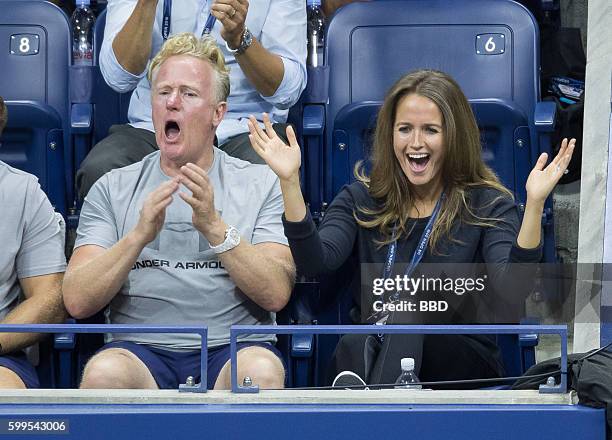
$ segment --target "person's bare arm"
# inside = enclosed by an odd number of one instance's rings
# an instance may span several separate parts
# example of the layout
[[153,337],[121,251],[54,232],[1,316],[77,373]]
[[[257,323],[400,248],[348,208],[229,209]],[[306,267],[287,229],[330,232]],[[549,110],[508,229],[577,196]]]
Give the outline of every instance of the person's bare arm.
[[121,288],[144,245],[133,234],[129,234],[109,249],[94,245],[81,246],[74,251],[67,270],[63,290],[63,295],[66,308],[70,315],[79,320],[93,315],[105,307]]
[[[10,312],[1,323],[4,324],[26,324],[59,323],[65,319],[66,314],[62,301],[61,289],[63,272],[23,278],[19,280],[25,299]],[[38,342],[44,335],[32,333],[0,333],[0,353],[4,354],[19,350]]]
[[[281,310],[288,302],[292,289],[295,276],[295,270],[292,257],[287,245],[275,243],[263,243],[252,245],[242,238],[240,244],[231,250],[219,254],[220,259],[236,286],[255,303],[266,310],[275,312]],[[214,207],[214,190],[206,172],[194,164],[189,163],[182,167],[180,181],[192,192],[191,196],[185,193],[178,193],[193,209],[193,224],[207,239],[212,246],[220,245],[225,240],[225,232],[228,227]]]
[[264,113],[263,118],[265,130],[261,128],[253,116],[249,117],[249,127],[250,133],[249,138],[254,150],[260,155],[279,178],[283,197],[285,218],[291,222],[300,222],[306,217],[307,209],[301,190],[299,175],[299,171],[301,164],[301,152],[293,128],[289,125],[286,132],[289,143],[288,145],[279,137],[273,129],[269,116]]
[[[243,54],[236,54],[236,60],[249,81],[262,96],[273,96],[284,78],[284,66],[281,57],[264,48],[254,36],[253,43]],[[222,25],[221,35],[231,49],[237,49],[240,44],[245,27],[245,23],[249,5],[248,0],[217,0],[211,7],[211,13],[219,20]]]
[[145,245],[155,238],[163,226],[166,208],[172,201],[172,195],[178,188],[178,182],[173,179],[162,184],[148,196],[143,205],[138,223],[132,231],[108,249],[93,245],[86,245],[77,248],[72,256],[64,279],[63,290],[64,303],[69,313],[76,318],[86,318],[96,313],[106,306],[117,293],[127,278],[130,271]]
[[527,198],[525,211],[517,239],[517,243],[521,248],[528,249],[532,249],[539,246],[541,239],[541,222],[544,205],[546,199],[550,194],[568,166],[572,156],[575,144],[575,138],[568,141],[567,137],[563,141],[558,154],[549,165],[545,167],[548,156],[544,152],[539,158],[529,176],[526,184]]
[[123,27],[113,40],[112,48],[118,61],[123,68],[134,75],[140,75],[145,69],[148,61],[151,55],[152,45],[152,34],[157,4],[157,0],[138,0],[135,8]]
[[[252,245],[242,239],[240,245],[229,251],[219,254],[219,258],[232,280],[241,291],[262,308],[272,312],[279,312],[289,301],[295,278],[295,268],[289,247],[285,245],[276,243],[263,243]],[[220,223],[209,231],[208,235],[214,244],[219,244],[223,242],[226,225],[220,218]]]

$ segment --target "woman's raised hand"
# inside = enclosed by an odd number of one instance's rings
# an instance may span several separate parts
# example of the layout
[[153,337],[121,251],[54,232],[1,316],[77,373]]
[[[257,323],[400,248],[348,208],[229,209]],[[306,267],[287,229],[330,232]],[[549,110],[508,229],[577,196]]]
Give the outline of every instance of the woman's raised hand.
[[562,142],[560,150],[552,162],[545,167],[548,156],[545,152],[541,154],[536,164],[529,175],[526,184],[527,200],[543,204],[559,180],[563,175],[569,164],[574,150],[576,140],[573,138],[568,142],[568,138],[564,138]]
[[299,170],[301,163],[301,152],[294,132],[292,127],[288,126],[286,133],[289,141],[289,146],[277,135],[273,128],[268,115],[264,113],[263,118],[265,130],[260,127],[256,119],[251,114],[248,124],[250,133],[249,137],[251,144],[256,152],[262,157],[273,171],[282,181],[299,180]]

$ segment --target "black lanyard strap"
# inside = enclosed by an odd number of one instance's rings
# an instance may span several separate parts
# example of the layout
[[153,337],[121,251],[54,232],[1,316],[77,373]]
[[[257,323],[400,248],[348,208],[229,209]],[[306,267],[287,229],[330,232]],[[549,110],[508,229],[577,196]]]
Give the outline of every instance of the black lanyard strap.
[[[171,20],[172,4],[172,0],[164,0],[163,7],[162,29],[161,30],[163,40],[166,41],[170,34]],[[216,17],[210,13],[209,14],[207,20],[201,34],[202,38],[203,37],[210,34],[214,26],[216,21]]]
[[[425,254],[432,231],[436,220],[438,216],[446,194],[443,191],[437,202],[417,245],[410,262],[405,271],[405,276],[410,277]],[[396,227],[393,232],[393,241],[389,246],[383,273],[383,279],[388,279],[391,275],[397,252]],[[388,311],[373,312],[368,318],[369,322],[374,322],[381,325],[386,323],[390,314]],[[396,292],[390,297],[393,302],[399,300],[399,292]],[[382,339],[382,335],[378,336]]]
[[[406,276],[410,276],[414,271],[416,267],[423,257],[427,248],[429,239],[433,230],[434,225],[442,205],[443,200],[445,196],[443,192],[437,202],[426,226],[421,236],[417,247],[414,252],[410,263],[406,269],[405,274]],[[383,278],[386,279],[390,277],[392,271],[392,267],[395,261],[397,249],[397,241],[395,238],[396,232],[396,228],[394,228],[393,236],[394,240],[389,246],[383,274]]]

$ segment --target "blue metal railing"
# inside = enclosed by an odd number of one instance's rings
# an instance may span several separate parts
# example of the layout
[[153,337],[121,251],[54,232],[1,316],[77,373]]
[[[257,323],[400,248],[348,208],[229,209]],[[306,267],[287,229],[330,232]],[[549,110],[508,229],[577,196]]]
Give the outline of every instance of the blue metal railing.
[[205,393],[207,390],[207,360],[208,356],[207,341],[207,334],[208,330],[206,326],[171,326],[149,325],[128,325],[106,324],[0,324],[0,332],[13,333],[29,332],[34,333],[148,333],[181,333],[198,334],[201,338],[201,364],[200,369],[201,379],[200,383],[195,385],[181,384],[178,391]]
[[[237,338],[242,335],[255,334],[305,334],[309,335],[318,334],[478,334],[556,334],[560,336],[561,358],[561,368],[560,383],[555,385],[540,385],[540,393],[567,393],[567,327],[559,325],[389,325],[385,326],[367,325],[275,325],[237,325],[230,328],[231,384],[232,393],[255,393],[260,390],[256,385],[247,387],[237,385]],[[178,391],[206,393],[207,389],[207,336],[208,330],[206,326],[182,326],[91,324],[0,324],[0,332],[65,333],[188,333],[201,335],[201,363],[200,368],[201,378],[200,383],[195,385],[181,384]]]
[[237,382],[237,339],[239,335],[256,334],[361,334],[495,334],[524,334],[528,333],[545,334],[559,334],[561,341],[561,370],[560,383],[554,386],[546,385],[541,385],[539,389],[540,393],[567,393],[567,327],[563,325],[388,325],[384,326],[372,325],[291,325],[273,326],[251,325],[235,325],[230,328],[231,380],[232,393],[255,393],[259,391],[258,386],[239,386]]

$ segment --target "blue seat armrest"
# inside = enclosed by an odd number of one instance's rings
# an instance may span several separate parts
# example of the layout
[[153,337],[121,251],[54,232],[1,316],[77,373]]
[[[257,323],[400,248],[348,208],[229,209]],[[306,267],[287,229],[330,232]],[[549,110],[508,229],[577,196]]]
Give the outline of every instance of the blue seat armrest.
[[[58,350],[71,350],[75,348],[75,333],[56,333],[54,336],[54,348]],[[65,320],[65,324],[74,324],[77,322],[73,318],[69,318]]]
[[[539,335],[536,333],[527,333],[518,335],[519,339],[519,347],[534,347],[538,345],[539,339]],[[540,319],[535,317],[525,317],[520,320],[520,325],[540,325]]]
[[303,137],[301,178],[304,197],[313,211],[320,212],[322,205],[322,170],[325,121],[325,107],[321,104],[307,104],[303,106],[302,127],[302,133]]
[[87,103],[77,103],[72,105],[71,112],[71,130],[73,135],[85,135],[90,134],[92,130],[93,112],[92,105]]
[[[521,369],[523,374],[536,363],[535,348],[538,344],[540,335],[532,333],[518,334],[518,343],[520,352],[521,364]],[[526,317],[521,320],[521,325],[540,324],[539,319],[530,317]]]
[[319,136],[323,135],[325,123],[324,106],[315,104],[304,105],[302,127],[304,136]]
[[539,342],[539,338],[538,334],[520,334],[519,337],[519,345],[521,348],[528,347],[533,347],[537,346]]
[[291,347],[291,356],[293,357],[304,358],[311,357],[313,354],[314,336],[307,334],[296,334],[292,336]]
[[549,133],[555,131],[556,119],[556,103],[552,101],[537,102],[534,113],[534,123],[537,131],[541,133]]
[[72,105],[71,112],[71,132],[73,136],[74,148],[74,171],[79,168],[86,155],[91,149],[91,135],[93,131],[93,105],[89,103],[76,103]]

